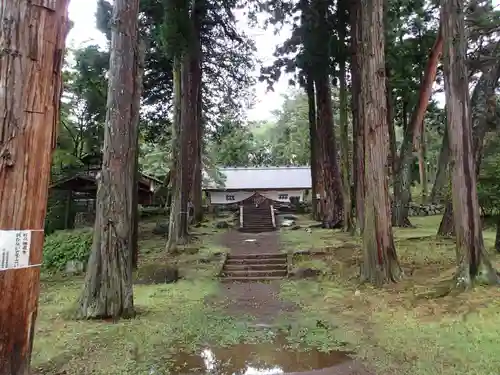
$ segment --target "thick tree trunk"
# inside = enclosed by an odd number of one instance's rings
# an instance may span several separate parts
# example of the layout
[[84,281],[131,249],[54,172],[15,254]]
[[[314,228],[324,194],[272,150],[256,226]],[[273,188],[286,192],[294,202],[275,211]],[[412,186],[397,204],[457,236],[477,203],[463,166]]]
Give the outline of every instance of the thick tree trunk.
[[355,198],[355,209],[356,213],[355,230],[362,234],[364,226],[364,196],[365,192],[364,171],[365,160],[364,157],[364,140],[363,117],[363,105],[361,95],[361,50],[362,46],[361,25],[361,1],[352,1],[350,5],[351,41],[351,96],[353,123],[353,175]]
[[318,201],[316,196],[318,192],[317,187],[318,181],[316,168],[317,164],[316,150],[317,146],[316,123],[316,107],[314,85],[310,72],[308,73],[306,79],[306,91],[308,99],[308,111],[309,131],[310,153],[311,180],[312,216],[313,220],[320,220],[318,213]]
[[10,231],[31,230],[31,247],[29,243],[29,264],[15,265],[11,264],[15,254],[9,263],[5,263],[6,252],[13,249],[1,249],[0,276],[0,375],[28,375],[37,315],[40,273],[44,235],[44,230],[52,156],[57,134],[62,86],[61,70],[65,48],[65,41],[68,29],[68,0],[59,0],[40,6],[39,1],[18,0],[14,1],[0,1],[0,131],[0,228],[2,237]]
[[111,48],[106,124],[104,138],[103,166],[98,179],[98,188],[96,204],[96,217],[92,250],[87,269],[84,288],[79,301],[78,317],[85,318],[130,317],[134,315],[132,283],[132,255],[130,249],[132,234],[133,203],[135,174],[137,127],[132,121],[133,115],[134,89],[136,85],[136,77],[132,74],[136,69],[137,47],[138,11],[139,1],[115,0],[113,6],[113,18]]
[[433,186],[431,191],[430,202],[435,203],[442,202],[448,195],[445,190],[448,183],[448,168],[449,156],[448,133],[445,127],[439,158],[438,161],[438,166]]
[[365,173],[365,224],[363,234],[364,261],[362,266],[361,275],[361,280],[379,286],[389,282],[397,282],[401,276],[402,272],[397,259],[391,226],[390,203],[386,166],[389,149],[389,139],[386,108],[384,29],[383,17],[384,11],[384,0],[366,0],[361,8],[362,35],[361,64],[362,77],[361,82],[361,91],[363,106],[363,120],[365,140],[365,160],[366,164]]
[[339,27],[339,41],[341,50],[341,54],[339,64],[339,79],[340,83],[339,87],[340,123],[341,166],[342,187],[343,197],[343,210],[344,214],[343,223],[343,229],[347,232],[351,232],[353,228],[352,206],[351,193],[350,162],[349,164],[350,156],[348,130],[348,113],[347,94],[346,73],[347,51],[345,45],[345,39],[346,25],[344,19],[346,1],[339,1],[339,17],[342,23]]
[[[477,179],[479,175],[482,156],[482,152],[484,140],[488,125],[488,114],[490,98],[494,95],[497,83],[500,76],[500,63],[499,61],[482,74],[474,89],[471,101],[472,123],[472,136],[473,154],[475,178]],[[449,201],[446,206],[442,221],[438,230],[438,236],[454,236],[453,213],[453,206]],[[497,51],[500,47],[500,42],[497,46]],[[448,128],[448,136],[449,134],[449,126]]]
[[466,57],[467,40],[465,35],[464,8],[463,0],[442,0],[441,17],[443,24],[443,37],[445,41],[443,65],[444,69],[447,112],[447,122],[450,146],[450,150],[453,214],[455,227],[457,252],[457,269],[455,287],[459,289],[469,288],[476,280],[482,283],[493,284],[499,284],[499,278],[492,266],[485,252],[477,193],[477,180],[476,176],[472,135],[468,87],[468,75],[465,61]]
[[190,156],[192,171],[192,182],[190,188],[190,200],[193,204],[194,209],[193,216],[193,221],[198,223],[202,221],[203,212],[202,207],[202,185],[201,162],[202,128],[201,107],[202,109],[201,99],[202,101],[201,88],[202,75],[201,64],[201,46],[199,38],[200,36],[199,15],[195,9],[193,23],[193,44],[190,55],[190,92],[191,118],[190,125],[191,131],[190,138],[192,138],[192,146],[190,150]]
[[331,93],[328,81],[328,74],[315,80],[316,98],[318,114],[317,133],[318,141],[318,152],[317,154],[320,165],[323,189],[320,193],[322,206],[322,221],[326,228],[336,228],[342,225],[343,215],[343,199],[341,189],[340,175],[337,160],[337,153],[335,147],[335,139],[333,131],[333,116],[331,98]]
[[[130,244],[132,256],[132,267],[136,270],[138,266],[139,250],[138,242],[139,222],[138,195],[139,191],[138,187],[139,179],[139,165],[138,161],[139,153],[139,132],[137,131],[135,142],[135,156],[134,167],[135,173],[133,197],[132,239]],[[131,122],[131,128],[139,129],[140,113],[140,108],[143,85],[144,59],[145,59],[145,42],[139,39],[136,51],[136,67],[134,71],[135,81],[133,105],[133,112]]]
[[203,207],[202,176],[202,171],[203,167],[202,162],[203,135],[204,131],[204,127],[202,117],[202,101],[201,78],[201,69],[199,69],[199,75],[197,79],[200,84],[198,91],[198,96],[196,99],[196,108],[198,125],[196,129],[196,142],[197,158],[195,166],[193,187],[192,191],[194,210],[194,223],[202,223],[204,214]]
[[169,228],[168,239],[166,247],[167,252],[175,252],[177,248],[180,224],[181,200],[181,148],[181,109],[182,95],[181,62],[176,58],[173,65],[174,109],[174,117],[172,127],[172,158],[170,172],[171,187],[170,192],[171,200],[170,207]]
[[421,145],[421,127],[423,123],[429,100],[432,94],[432,86],[436,76],[438,63],[443,49],[443,38],[441,30],[438,33],[437,38],[431,50],[428,61],[421,84],[417,106],[413,112],[409,125],[406,127],[400,153],[397,164],[397,174],[394,183],[394,190],[393,225],[399,227],[406,227],[411,225],[408,218],[409,205],[411,198],[411,164],[414,159],[413,152],[413,144]]

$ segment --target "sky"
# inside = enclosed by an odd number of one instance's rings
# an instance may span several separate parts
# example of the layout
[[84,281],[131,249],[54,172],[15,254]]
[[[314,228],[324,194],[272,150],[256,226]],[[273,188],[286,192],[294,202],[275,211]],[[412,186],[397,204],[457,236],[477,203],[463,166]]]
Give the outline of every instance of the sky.
[[[87,44],[99,44],[105,47],[106,43],[105,37],[95,28],[95,16],[97,0],[70,0],[69,13],[70,19],[74,22],[74,26],[68,36],[67,43],[69,47],[76,47]],[[286,93],[288,88],[288,77],[283,76],[277,84],[275,84],[273,92],[267,92],[267,84],[258,82],[255,88],[256,101],[254,106],[247,114],[247,119],[252,121],[263,120],[269,120],[273,118],[272,112],[280,108],[283,101],[282,95]],[[291,29],[286,29],[278,35],[274,35],[273,29],[253,29],[249,27],[243,15],[237,15],[239,24],[238,27],[245,31],[256,43],[257,51],[257,59],[261,61],[263,65],[269,64],[273,62],[273,53],[276,46],[281,44],[289,35]],[[253,73],[255,77],[258,77],[260,70],[260,64]]]

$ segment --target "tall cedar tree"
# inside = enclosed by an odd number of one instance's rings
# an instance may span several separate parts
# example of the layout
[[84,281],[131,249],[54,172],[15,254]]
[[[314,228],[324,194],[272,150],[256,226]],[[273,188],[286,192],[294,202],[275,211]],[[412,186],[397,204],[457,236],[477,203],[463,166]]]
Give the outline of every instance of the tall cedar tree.
[[318,142],[316,152],[319,164],[316,171],[318,174],[317,178],[321,180],[322,190],[318,189],[320,195],[322,220],[326,227],[333,228],[341,225],[343,218],[343,198],[341,188],[341,181],[335,144],[332,101],[329,78],[330,74],[330,46],[324,41],[330,41],[330,32],[328,19],[329,11],[329,0],[313,0],[310,5],[311,9],[314,34],[315,38],[311,45],[306,45],[305,48],[312,48],[310,55],[315,57],[317,63],[313,72],[313,77],[315,86],[317,114],[316,131]]
[[419,94],[417,104],[412,114],[410,122],[406,127],[399,157],[395,163],[396,167],[394,183],[394,203],[392,219],[394,226],[403,227],[411,226],[408,216],[411,193],[410,189],[412,180],[411,169],[413,161],[413,145],[417,144],[419,149],[422,149],[423,125],[428,104],[432,94],[432,88],[437,72],[437,68],[443,47],[443,37],[440,29],[437,34],[436,40],[430,52],[427,64],[421,80]]
[[136,76],[130,73],[137,70],[138,26],[138,14],[139,0],[115,0],[113,5],[112,30],[106,120],[104,140],[103,163],[102,169],[97,179],[98,185],[96,213],[92,251],[88,264],[84,288],[80,297],[77,315],[82,318],[132,317],[134,313],[132,281],[132,255],[130,248],[133,238],[132,224],[134,215],[135,174],[138,130],[133,111],[136,85]]
[[361,1],[351,1],[350,7],[351,45],[351,106],[353,122],[353,165],[354,201],[356,215],[355,230],[362,234],[364,226],[364,196],[365,192],[364,171],[365,167],[364,150],[363,107],[361,92],[361,50],[362,46],[361,23]]
[[444,43],[444,72],[450,157],[453,213],[456,237],[457,268],[455,288],[464,289],[471,287],[474,281],[490,284],[496,284],[500,282],[498,275],[492,266],[485,251],[480,218],[480,213],[477,194],[477,182],[474,159],[468,86],[468,74],[466,64],[466,58],[467,40],[465,35],[464,6],[464,0],[441,0],[441,14]]
[[361,92],[363,111],[362,121],[364,130],[365,152],[365,221],[363,237],[364,261],[361,274],[362,281],[366,281],[378,286],[388,282],[396,282],[401,277],[402,272],[397,259],[393,237],[390,210],[390,201],[388,188],[387,167],[389,151],[389,138],[386,108],[384,29],[384,0],[361,0],[361,29],[362,43],[360,60],[361,64]]
[[35,331],[40,283],[40,266],[44,239],[43,232],[47,204],[52,156],[59,122],[62,83],[61,70],[63,63],[66,36],[68,29],[68,0],[56,0],[39,7],[39,2],[23,1],[0,1],[0,36],[0,142],[1,156],[0,163],[0,229],[10,231],[31,230],[30,264],[35,266],[0,271],[0,375],[26,375],[30,373],[29,367]]
[[346,47],[346,38],[348,19],[348,1],[344,0],[339,0],[337,12],[338,31],[339,37],[338,45],[339,77],[340,133],[341,155],[341,167],[343,202],[343,208],[344,218],[343,223],[344,231],[351,232],[353,227],[351,188],[350,165],[350,151],[348,135],[348,110],[346,72],[346,68],[348,57],[348,51]]
[[[489,111],[491,107],[491,99],[495,97],[495,91],[500,75],[500,59],[497,59],[494,63],[484,69],[473,91],[470,105],[472,114],[472,140],[476,179],[479,177],[480,170],[483,151],[483,143],[488,129]],[[440,236],[454,236],[453,207],[450,200],[445,205],[445,212],[442,218],[437,234]],[[446,176],[446,164],[448,163],[449,155],[448,149],[444,149],[448,144],[448,132],[444,132],[443,143],[440,159],[439,169],[441,170],[440,174]],[[496,43],[496,47],[494,51],[497,55],[500,50],[500,43]],[[438,176],[435,181],[438,182]]]
[[191,44],[191,31],[190,2],[186,0],[168,0],[165,12],[163,35],[165,50],[173,59],[174,117],[172,128],[172,161],[171,170],[172,200],[170,208],[169,233],[167,244],[167,251],[174,252],[179,244],[185,243],[188,235],[187,216],[189,185],[188,152],[190,137],[186,126],[188,122],[190,97],[189,92],[190,85],[189,78],[189,48]]

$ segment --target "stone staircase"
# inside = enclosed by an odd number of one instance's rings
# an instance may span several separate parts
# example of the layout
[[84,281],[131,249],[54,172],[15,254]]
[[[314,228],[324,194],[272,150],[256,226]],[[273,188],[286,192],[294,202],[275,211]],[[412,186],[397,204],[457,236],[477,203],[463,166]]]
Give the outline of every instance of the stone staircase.
[[243,214],[243,226],[239,228],[241,232],[251,233],[255,233],[268,232],[276,230],[274,218],[273,217],[274,215],[272,206],[264,205],[256,207],[252,205],[242,206]]
[[228,255],[221,272],[221,282],[261,282],[279,280],[287,276],[288,272],[287,255],[282,253],[263,253],[259,254],[250,254]]

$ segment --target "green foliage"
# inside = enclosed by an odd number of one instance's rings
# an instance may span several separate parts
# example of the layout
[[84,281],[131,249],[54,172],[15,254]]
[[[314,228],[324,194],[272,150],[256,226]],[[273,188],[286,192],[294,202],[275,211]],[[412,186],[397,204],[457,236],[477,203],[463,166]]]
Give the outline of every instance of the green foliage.
[[90,254],[92,243],[92,231],[87,229],[83,230],[70,230],[58,231],[45,237],[43,255],[43,268],[50,271],[63,271],[68,261],[74,260],[82,262],[86,264]]
[[486,140],[484,150],[484,156],[481,165],[480,175],[478,181],[478,197],[480,205],[485,214],[498,214],[500,211],[500,175],[498,172],[500,169],[500,138],[496,132],[489,134]]
[[190,10],[190,0],[164,0],[165,5],[164,18],[163,22],[160,26],[160,37],[163,52],[173,60],[180,58],[184,54],[191,43],[193,36],[191,31]]

